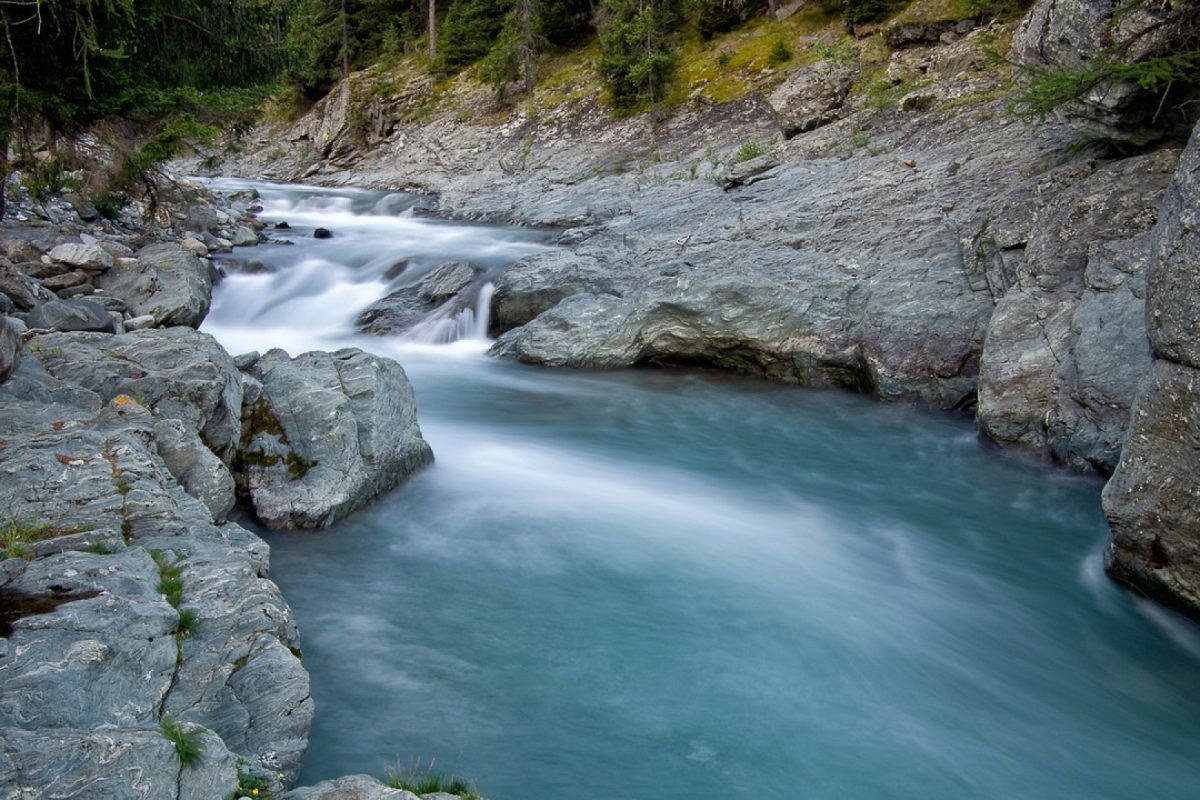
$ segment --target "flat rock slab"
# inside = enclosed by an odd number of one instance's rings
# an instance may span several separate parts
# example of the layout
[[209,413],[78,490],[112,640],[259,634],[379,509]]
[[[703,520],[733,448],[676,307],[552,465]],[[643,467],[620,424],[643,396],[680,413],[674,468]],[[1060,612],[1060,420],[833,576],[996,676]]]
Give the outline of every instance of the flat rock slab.
[[73,267],[95,270],[107,270],[113,267],[113,256],[97,244],[67,243],[56,246],[50,251],[49,256],[54,260]]

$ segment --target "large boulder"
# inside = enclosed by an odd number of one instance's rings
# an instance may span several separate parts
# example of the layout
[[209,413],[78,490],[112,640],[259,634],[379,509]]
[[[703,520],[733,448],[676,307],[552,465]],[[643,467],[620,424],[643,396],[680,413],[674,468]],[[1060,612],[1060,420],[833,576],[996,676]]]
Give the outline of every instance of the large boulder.
[[7,296],[17,309],[28,310],[40,303],[55,299],[55,296],[38,282],[29,278],[27,274],[6,258],[0,256],[0,292]]
[[292,358],[279,349],[264,354],[249,371],[255,381],[247,391],[240,464],[244,485],[259,519],[272,528],[310,528],[327,526],[364,505],[431,461],[432,452],[418,430],[414,395],[402,368],[394,362],[352,348],[331,353],[311,352]]
[[158,327],[177,326],[199,327],[210,307],[213,278],[211,267],[181,245],[166,243],[147,246],[138,252],[136,262],[120,264],[96,279],[97,288],[124,301],[132,316],[152,315]]
[[110,333],[116,333],[116,321],[104,306],[94,301],[78,298],[62,300],[51,300],[37,305],[27,314],[26,321],[30,328],[61,331],[86,331]]
[[175,419],[164,419],[156,422],[154,429],[157,451],[171,473],[189,494],[204,503],[211,513],[213,520],[219,522],[224,520],[235,504],[235,482],[227,466],[207,448],[195,430],[181,420]]
[[495,280],[495,287],[491,301],[490,333],[499,334],[528,323],[567,297],[578,293],[617,294],[619,275],[614,275],[613,265],[603,259],[603,254],[584,255],[563,249],[553,249],[529,256],[512,265]]
[[242,381],[230,357],[211,336],[188,328],[170,328],[139,331],[114,336],[95,333],[50,333],[35,338],[28,349],[54,377],[93,389],[106,401],[121,395],[130,396],[152,411],[157,418],[183,420],[221,460],[229,463],[241,437]]
[[110,269],[115,264],[112,255],[98,245],[94,243],[67,243],[61,244],[52,249],[49,254],[51,259],[71,267],[102,271]]
[[1132,430],[1116,472],[1104,490],[1103,505],[1113,533],[1106,566],[1115,579],[1200,619],[1200,459],[1200,346],[1196,345],[1200,322],[1200,223],[1195,212],[1200,206],[1200,133],[1194,133],[1182,156],[1178,170],[1161,207],[1148,274],[1146,323],[1155,360],[1151,375],[1145,383],[1134,410]]
[[768,96],[767,101],[777,115],[785,137],[789,138],[799,134],[808,132],[842,118],[847,113],[843,107],[853,85],[855,73],[850,67],[834,61],[820,61],[795,71],[777,88]]
[[[1014,33],[1012,53],[1017,63],[1027,69],[1025,81],[1060,71],[1084,71],[1095,67],[1107,59],[1119,62],[1136,62],[1195,49],[1198,44],[1188,2],[1125,3],[1120,0],[1038,0]],[[1125,79],[1106,79],[1089,86],[1081,97],[1058,108],[1055,113],[1086,136],[1142,145],[1166,135],[1186,136],[1198,113],[1193,110],[1197,96],[1197,81],[1173,79],[1145,87],[1132,77]]]
[[466,307],[468,299],[463,293],[475,283],[482,273],[482,269],[470,263],[458,261],[438,265],[413,283],[392,292],[363,311],[357,321],[360,330],[373,334],[387,334],[400,332],[413,327],[428,313],[454,300],[455,306],[447,310],[453,312]]
[[313,786],[297,788],[285,795],[285,800],[420,800],[418,796],[404,790],[389,788],[376,779],[366,775],[349,775],[337,779],[324,781]]

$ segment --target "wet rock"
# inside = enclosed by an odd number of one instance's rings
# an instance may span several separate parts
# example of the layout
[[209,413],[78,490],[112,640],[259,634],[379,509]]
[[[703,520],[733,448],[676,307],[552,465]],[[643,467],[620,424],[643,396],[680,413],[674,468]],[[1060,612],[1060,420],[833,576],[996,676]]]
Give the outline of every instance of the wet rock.
[[109,270],[114,264],[113,257],[97,244],[64,243],[54,248],[48,253],[53,260],[77,268],[84,268],[94,270]]
[[794,71],[766,100],[777,114],[785,137],[790,138],[798,134],[808,132],[837,120],[845,116],[844,104],[854,81],[855,71],[846,66],[828,61],[821,61]]
[[[232,235],[229,240],[233,246],[252,246],[258,244],[258,236],[254,231],[245,226],[239,226],[233,230]],[[327,237],[315,237],[318,238],[329,238]]]
[[159,244],[146,247],[139,251],[135,265],[120,264],[96,280],[96,286],[109,294],[121,298],[134,316],[151,315],[159,326],[183,325],[195,328],[202,322],[210,306],[213,281],[208,265],[200,261],[194,254],[177,244]]
[[482,272],[481,268],[466,262],[448,262],[432,269],[414,283],[391,293],[366,309],[356,321],[361,331],[378,335],[399,332],[412,327],[425,315],[456,298],[475,283]]
[[75,298],[71,299],[53,300],[37,305],[26,317],[27,324],[32,328],[61,331],[86,331],[112,333],[116,331],[114,320],[108,310],[100,304],[90,300]]
[[7,380],[19,365],[21,357],[21,343],[20,334],[6,317],[0,317],[0,384]]
[[279,349],[264,354],[249,371],[261,384],[261,395],[249,402],[245,411],[241,468],[256,515],[271,528],[324,527],[362,506],[430,462],[433,455],[420,433],[412,391],[402,368],[395,362],[348,348],[334,353],[305,353],[293,359]]
[[328,239],[333,237],[333,233],[328,229],[321,227],[317,227],[314,231],[313,235],[315,239]]
[[526,257],[510,267],[496,279],[491,305],[491,333],[497,335],[529,322],[567,297],[577,293],[618,294],[614,265],[606,260],[603,254],[587,255],[556,249]]
[[234,480],[226,465],[207,448],[194,429],[178,419],[165,419],[157,422],[154,427],[156,449],[171,473],[189,494],[204,503],[211,513],[213,521],[223,522],[235,503],[235,489]]
[[367,775],[351,775],[336,779],[322,782],[310,787],[304,787],[295,789],[285,795],[285,800],[420,800],[418,796],[404,790],[392,789],[384,785],[377,780]]

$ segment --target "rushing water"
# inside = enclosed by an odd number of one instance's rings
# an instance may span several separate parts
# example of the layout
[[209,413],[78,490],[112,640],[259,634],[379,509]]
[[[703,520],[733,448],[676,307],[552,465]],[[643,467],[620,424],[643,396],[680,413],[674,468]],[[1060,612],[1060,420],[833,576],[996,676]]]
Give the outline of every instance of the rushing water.
[[[235,351],[281,346],[292,351],[354,344],[399,359],[415,385],[422,427],[438,462],[373,507],[324,532],[271,534],[273,574],[298,615],[317,713],[303,780],[421,764],[468,777],[492,800],[787,798],[1194,798],[1200,790],[1200,637],[1195,626],[1123,592],[1104,577],[1100,560],[1107,532],[1099,507],[1100,483],[999,454],[979,445],[969,422],[839,394],[687,372],[570,373],[536,370],[486,359],[482,340],[438,347],[351,335],[353,315],[389,288],[387,268],[405,257],[424,269],[442,260],[468,258],[498,266],[542,246],[536,232],[434,222],[409,216],[404,196],[261,186],[267,220],[288,219],[297,245],[260,247],[238,254],[277,271],[226,279],[205,327]],[[333,228],[335,239],[315,242],[307,234],[315,224]]]

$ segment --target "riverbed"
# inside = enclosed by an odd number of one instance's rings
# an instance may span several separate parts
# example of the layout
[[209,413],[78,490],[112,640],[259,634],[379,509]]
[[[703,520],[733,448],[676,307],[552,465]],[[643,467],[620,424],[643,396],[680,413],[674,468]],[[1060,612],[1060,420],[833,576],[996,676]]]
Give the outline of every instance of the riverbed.
[[[375,505],[324,531],[270,534],[272,573],[297,615],[317,711],[303,782],[354,772],[425,769],[465,776],[491,800],[623,798],[1186,798],[1194,796],[1200,752],[1200,636],[1195,625],[1126,593],[1102,575],[1107,529],[1098,503],[1102,482],[983,445],[968,418],[705,372],[644,370],[604,373],[541,370],[489,359],[482,308],[408,338],[357,336],[353,318],[375,299],[445,261],[465,258],[493,270],[547,245],[545,232],[424,219],[403,194],[247,184],[262,192],[264,221],[290,223],[273,235],[294,242],[240,250],[204,327],[233,352],[280,346],[292,353],[354,345],[399,360],[414,384],[422,428],[437,462]],[[317,225],[331,229],[332,239],[313,239]]]

